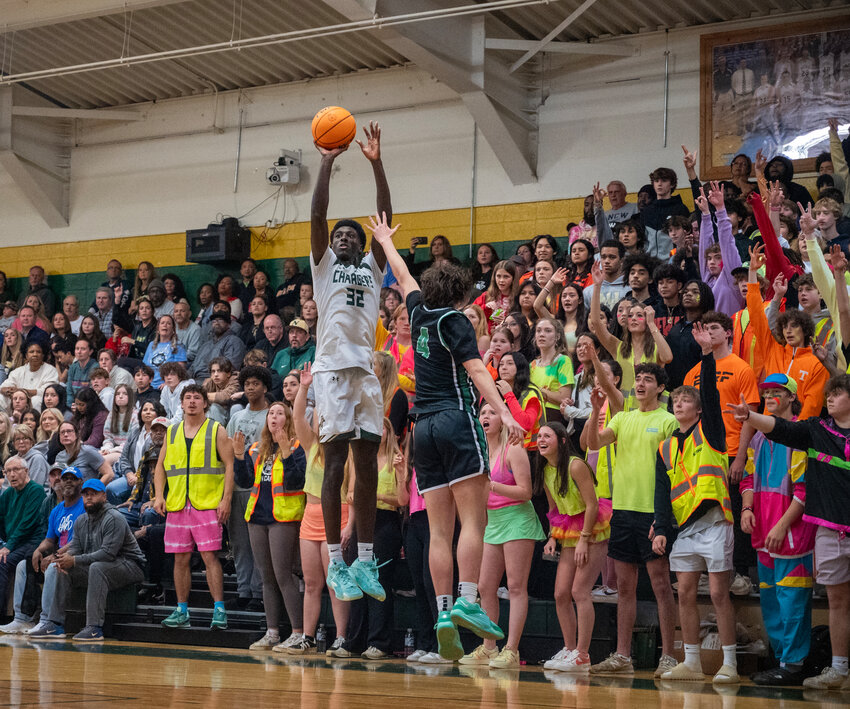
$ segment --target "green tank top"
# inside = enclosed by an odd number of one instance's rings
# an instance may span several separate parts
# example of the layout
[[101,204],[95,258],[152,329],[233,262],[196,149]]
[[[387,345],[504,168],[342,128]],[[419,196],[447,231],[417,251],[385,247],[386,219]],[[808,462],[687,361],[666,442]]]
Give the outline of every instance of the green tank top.
[[[584,511],[586,506],[575,483],[570,479],[566,495],[562,496],[558,493],[557,471],[554,466],[547,464],[544,469],[544,484],[552,497],[560,514],[564,514],[572,516],[580,513]],[[577,458],[573,456],[569,461],[570,465]]]

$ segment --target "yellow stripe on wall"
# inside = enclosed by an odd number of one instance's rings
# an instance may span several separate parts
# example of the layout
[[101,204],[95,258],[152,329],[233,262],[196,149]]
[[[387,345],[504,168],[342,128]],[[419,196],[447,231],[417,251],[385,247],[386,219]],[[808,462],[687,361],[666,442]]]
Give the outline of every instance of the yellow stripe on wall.
[[[31,266],[37,263],[49,274],[72,274],[104,271],[108,259],[117,258],[127,269],[135,269],[139,261],[148,260],[157,268],[191,265],[185,259],[185,232],[170,234],[148,235],[0,248],[0,269],[4,270],[9,278],[26,277]],[[541,232],[564,237],[568,222],[578,222],[582,219],[584,198],[568,199],[476,207],[473,243],[513,241],[532,238]],[[456,250],[457,257],[466,258],[470,231],[470,208],[454,209],[394,214],[394,221],[402,227],[396,238],[396,245],[401,249],[406,249],[412,236],[445,235]],[[271,230],[272,240],[266,241],[263,237],[264,227],[253,227],[252,256],[259,260],[308,256],[310,247],[309,221],[288,224],[278,230]],[[687,205],[693,206],[689,190],[679,190]],[[368,217],[355,217],[364,225]],[[636,200],[636,195],[629,195],[630,202]]]

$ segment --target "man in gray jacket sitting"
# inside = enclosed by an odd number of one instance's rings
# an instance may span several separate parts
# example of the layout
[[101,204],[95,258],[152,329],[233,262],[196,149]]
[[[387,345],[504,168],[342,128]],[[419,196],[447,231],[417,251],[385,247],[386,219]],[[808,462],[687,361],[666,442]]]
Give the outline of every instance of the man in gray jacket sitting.
[[50,626],[64,627],[67,594],[72,586],[87,586],[86,611],[86,626],[72,638],[79,642],[95,642],[104,640],[102,629],[108,591],[144,581],[143,567],[145,558],[123,515],[107,503],[106,487],[97,478],[86,481],[82,488],[83,502],[86,513],[76,519],[72,541],[57,553],[54,561],[45,572],[46,576],[57,573],[55,598],[48,625],[43,635],[30,634],[29,639],[46,639],[58,637],[50,634]]

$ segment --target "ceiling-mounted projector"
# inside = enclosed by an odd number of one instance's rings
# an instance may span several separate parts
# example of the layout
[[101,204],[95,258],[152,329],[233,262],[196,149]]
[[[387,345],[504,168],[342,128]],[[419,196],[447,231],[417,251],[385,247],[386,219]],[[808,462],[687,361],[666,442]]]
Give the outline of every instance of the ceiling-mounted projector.
[[300,180],[301,150],[295,151],[281,150],[279,159],[266,171],[266,178],[269,183],[273,185],[298,184]]

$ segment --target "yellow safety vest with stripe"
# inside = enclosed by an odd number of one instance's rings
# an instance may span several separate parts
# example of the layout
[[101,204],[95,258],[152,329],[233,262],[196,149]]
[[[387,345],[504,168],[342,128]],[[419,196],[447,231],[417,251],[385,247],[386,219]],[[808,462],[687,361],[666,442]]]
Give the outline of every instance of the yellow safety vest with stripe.
[[660,444],[659,450],[671,483],[671,499],[673,512],[678,525],[683,525],[703,501],[714,500],[720,505],[727,520],[733,524],[733,518],[727,480],[728,460],[726,453],[714,449],[705,439],[700,421],[685,441],[680,451],[677,438],[673,436]]
[[[284,467],[281,458],[275,455],[271,473],[272,511],[274,519],[279,522],[285,522],[300,521],[303,517],[306,501],[306,497],[303,490],[299,490],[287,492],[284,486]],[[250,446],[248,453],[255,462],[255,474],[254,483],[246,507],[245,520],[250,521],[258,499],[265,460],[254,459],[259,448],[259,442],[255,442]]]
[[192,441],[191,450],[187,451],[183,421],[168,428],[166,453],[164,463],[167,480],[166,508],[168,512],[176,512],[185,508],[187,501],[197,510],[216,509],[220,503],[224,492],[225,469],[217,454],[216,440],[219,424],[206,418]]

